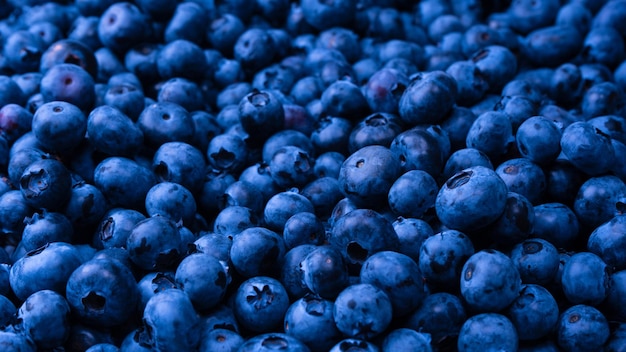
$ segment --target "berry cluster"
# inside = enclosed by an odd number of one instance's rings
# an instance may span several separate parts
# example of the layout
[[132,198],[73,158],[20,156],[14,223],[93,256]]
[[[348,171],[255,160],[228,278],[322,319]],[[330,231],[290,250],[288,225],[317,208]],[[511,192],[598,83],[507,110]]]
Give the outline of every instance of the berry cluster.
[[76,0],[0,0],[0,351],[86,351],[90,352],[203,351],[626,351],[626,0]]

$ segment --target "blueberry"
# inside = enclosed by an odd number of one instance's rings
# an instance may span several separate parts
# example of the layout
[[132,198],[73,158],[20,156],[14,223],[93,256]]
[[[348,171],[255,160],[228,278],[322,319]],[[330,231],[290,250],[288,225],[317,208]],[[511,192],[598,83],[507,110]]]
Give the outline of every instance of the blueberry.
[[370,209],[357,209],[347,213],[336,220],[332,226],[329,238],[329,243],[340,250],[342,254],[347,261],[349,266],[359,270],[363,263],[372,255],[378,252],[388,250],[397,250],[399,246],[399,240],[391,223],[380,214]]
[[463,303],[459,297],[445,292],[440,292],[427,295],[421,306],[412,312],[405,324],[405,327],[412,329],[416,331],[430,334],[433,341],[441,341],[445,338],[449,337],[458,336],[460,330],[467,317]]
[[157,272],[153,271],[148,273],[138,280],[137,286],[139,291],[140,298],[139,307],[142,311],[144,309],[149,299],[159,292],[166,290],[179,288],[176,283],[174,276],[175,276],[175,272]]
[[195,133],[191,144],[200,150],[206,150],[208,146],[210,140],[215,136],[223,132],[221,128],[218,124],[215,116],[204,111],[195,111],[190,114],[194,123],[194,127]]
[[257,214],[249,208],[241,206],[228,206],[218,213],[214,220],[213,229],[215,233],[226,236],[232,237],[238,234],[248,228],[258,226],[260,221]]
[[593,15],[591,11],[583,4],[574,2],[563,5],[560,9],[558,13],[555,21],[557,25],[567,25],[572,26],[578,29],[582,34],[587,33],[592,24]]
[[617,85],[611,82],[600,82],[602,83],[595,84],[584,93],[581,105],[582,115],[587,119],[603,115],[620,114],[624,108],[623,97],[623,93]]
[[560,144],[561,134],[556,124],[544,117],[540,116],[535,116],[529,118],[520,125],[516,133],[516,143],[521,155],[538,164],[547,164],[555,160],[561,150]]
[[293,71],[286,67],[280,64],[278,65],[272,65],[265,68],[258,72],[254,77],[252,81],[251,88],[259,90],[276,90],[285,94],[289,93],[295,81],[296,77]]
[[133,160],[121,157],[111,157],[105,159],[96,166],[94,173],[94,184],[104,195],[112,206],[119,206],[140,209],[143,207],[145,196],[149,190],[156,182],[154,174],[148,169],[142,166]]
[[270,198],[267,202],[263,211],[264,220],[268,227],[276,231],[283,229],[287,221],[294,215],[301,212],[314,212],[313,204],[304,196],[302,195],[295,188],[287,191],[278,193]]
[[245,77],[245,73],[243,70],[242,66],[238,61],[230,59],[222,59],[218,61],[216,69],[213,78],[218,87],[227,87],[228,85],[243,81]]
[[437,196],[435,204],[437,214],[442,223],[450,228],[462,231],[473,231],[486,226],[496,220],[504,211],[506,204],[506,185],[493,170],[480,166],[476,166],[461,171],[449,179],[440,190]]
[[169,182],[178,183],[192,192],[195,192],[201,189],[206,176],[206,160],[201,151],[193,146],[183,142],[168,142],[161,145],[156,151],[153,156],[152,165],[152,169],[157,178],[162,182]]
[[[6,296],[10,296],[12,291],[10,284],[10,272],[11,268],[9,263],[11,263],[11,259],[8,254],[3,258],[3,263],[0,264],[0,281],[3,285],[0,291],[0,295]],[[16,310],[11,310],[11,319],[15,311]]]
[[600,63],[605,65],[610,68],[613,68],[620,64],[624,57],[625,51],[623,40],[620,40],[622,34],[612,27],[593,27],[587,34],[585,38],[581,53],[582,58],[585,62]]
[[252,183],[245,181],[237,181],[228,186],[224,191],[220,203],[220,208],[225,208],[229,206],[240,206],[250,208],[255,213],[259,214],[262,212],[264,203],[263,195],[259,189]]
[[242,344],[238,351],[245,352],[268,352],[277,349],[284,349],[296,352],[310,352],[309,348],[300,340],[290,335],[282,333],[266,333],[255,336]]
[[68,202],[71,195],[70,189],[71,185],[70,173],[62,163],[54,159],[44,159],[34,162],[27,167],[22,174],[19,183],[20,189],[25,200],[28,205],[35,208],[44,208],[52,211],[59,210]]
[[81,261],[77,249],[73,246],[67,243],[61,242],[53,242],[45,245],[34,250],[28,252],[21,258],[16,261],[11,268],[9,278],[11,289],[20,300],[24,300],[29,296],[34,293],[41,290],[52,290],[61,294],[65,294],[65,287],[68,280],[73,271],[81,265]]
[[490,111],[481,114],[475,119],[467,133],[466,140],[466,146],[469,148],[474,148],[481,151],[491,158],[495,159],[504,155],[515,141],[513,134],[513,126],[508,116],[504,112],[496,111]]
[[501,99],[494,108],[495,110],[504,112],[509,118],[511,122],[513,130],[516,131],[521,124],[530,117],[537,114],[537,108],[538,104],[532,101],[531,98],[523,95],[519,95],[507,96],[503,95]]
[[103,45],[116,52],[124,52],[135,45],[140,43],[146,39],[150,33],[150,29],[147,16],[138,8],[134,4],[126,2],[112,4],[101,14],[98,26],[98,36]]
[[86,350],[86,352],[117,352],[120,350],[119,349],[116,345],[108,343],[99,343],[94,345],[93,345]]
[[594,254],[589,252],[580,252],[571,256],[564,266],[562,275],[561,282],[565,296],[570,303],[575,304],[583,304],[596,305],[603,301],[607,296],[609,281],[608,268],[601,258]]
[[[409,42],[404,40],[393,39],[382,44],[378,49],[378,51],[373,53],[372,57],[378,57],[379,61],[385,64],[394,59],[403,59],[407,61],[411,64],[418,67],[424,67],[426,56],[424,48],[416,43]],[[443,78],[440,76],[441,72],[434,72],[434,75],[430,75],[431,77]],[[447,85],[453,83],[452,81],[448,81],[444,75],[444,82],[439,82]],[[410,72],[406,72],[408,76]],[[413,79],[409,77],[411,81]]]
[[283,107],[280,101],[271,92],[254,90],[240,101],[238,106],[239,112],[239,119],[245,131],[253,135],[253,143],[258,145],[262,144],[265,140],[273,134],[281,130],[285,121]]
[[611,82],[611,77],[610,70],[605,66],[601,64],[596,64],[590,63],[588,64],[583,64],[579,65],[583,81],[583,90],[586,91],[590,89],[593,85],[605,82]]
[[318,177],[329,177],[337,179],[340,173],[341,167],[346,157],[342,154],[338,152],[334,152],[330,152],[322,153],[316,158],[314,166],[314,174]]
[[590,306],[581,304],[570,307],[560,315],[557,327],[557,340],[559,347],[572,350],[590,351],[602,347],[609,338],[609,326],[607,321],[600,311]]
[[70,103],[61,101],[52,101],[44,104],[37,109],[32,118],[32,130],[37,138],[38,143],[50,150],[61,152],[66,152],[77,147],[84,137],[87,130],[87,119],[79,107]]
[[620,300],[626,289],[626,271],[623,270],[615,272],[610,275],[609,289],[605,303],[607,308],[605,315],[610,318],[614,318],[617,320],[623,320],[626,315],[626,311],[624,310],[624,306],[620,304]]
[[120,349],[127,351],[146,352],[151,350],[151,344],[150,339],[146,332],[144,328],[140,327],[133,330],[125,337],[121,343]]
[[446,69],[446,73],[448,74],[456,80],[458,93],[456,101],[459,106],[470,106],[480,101],[488,90],[489,86],[482,74],[473,61],[468,60],[466,61],[457,61],[453,63]]
[[557,25],[537,29],[528,34],[523,40],[522,45],[522,49],[524,56],[536,64],[554,67],[561,65],[574,58],[580,51],[583,47],[583,37],[578,28],[570,25]]
[[420,255],[420,249],[423,243],[426,239],[434,234],[432,227],[426,221],[419,219],[398,217],[392,224],[400,242],[399,252],[410,257],[417,262]]
[[220,202],[222,199],[223,194],[226,188],[231,184],[235,182],[235,178],[229,173],[213,169],[209,169],[205,176],[206,180],[202,184],[200,188],[199,197],[197,204],[198,209],[203,216],[214,215],[220,210]]
[[434,178],[424,171],[420,170],[411,170],[398,177],[389,190],[388,195],[389,206],[396,215],[400,216],[418,218],[429,217],[434,211],[435,201],[439,188]]
[[400,164],[390,149],[386,147],[375,145],[361,148],[347,158],[344,162],[341,168],[339,178],[339,183],[345,195],[357,204],[363,206],[375,206],[385,200],[390,189],[400,172]]
[[622,181],[615,176],[609,175],[594,177],[587,180],[579,189],[574,203],[573,209],[580,223],[593,228],[598,226],[605,222],[610,220],[621,207],[626,193],[626,187]]
[[623,27],[619,21],[624,14],[623,10],[621,7],[622,2],[620,1],[616,3],[604,2],[597,3],[588,2],[584,2],[584,5],[598,17],[594,18],[593,25],[595,27],[608,26],[618,28],[623,34]]
[[349,285],[348,270],[345,260],[336,248],[329,246],[320,246],[307,255],[300,263],[300,269],[302,273],[304,283],[310,291],[326,299],[335,299],[340,292]]
[[203,96],[198,85],[191,81],[184,78],[171,78],[161,86],[157,97],[157,101],[162,102],[171,102],[179,105],[189,111],[200,110],[204,108]]
[[194,124],[188,111],[178,104],[169,102],[157,102],[146,106],[139,116],[137,123],[144,135],[144,140],[147,145],[155,149],[168,142],[191,142],[194,135]]
[[303,106],[315,99],[319,99],[324,89],[322,83],[318,77],[312,76],[306,76],[295,82],[292,87],[290,93],[291,98],[293,99],[295,103]]
[[22,235],[21,244],[25,251],[31,251],[51,242],[71,242],[73,235],[73,230],[72,225],[68,219],[63,214],[59,213],[43,211],[42,213],[36,213],[31,216],[24,219],[25,225]]
[[626,120],[620,116],[614,115],[605,115],[592,118],[586,121],[596,128],[610,137],[612,141],[618,141],[622,143],[626,142],[626,136],[623,131],[626,126]]
[[330,117],[326,116],[319,119],[317,127],[311,134],[311,140],[318,155],[327,152],[337,152],[348,156],[349,138],[353,127],[351,122],[347,119],[336,117]]
[[554,280],[556,274],[559,268],[559,256],[556,247],[549,242],[541,239],[529,239],[515,246],[511,252],[511,258],[516,265],[521,277],[523,283],[528,284],[535,284],[546,285]]
[[276,233],[268,229],[261,227],[250,227],[233,236],[233,242],[230,251],[230,258],[233,264],[234,269],[243,277],[250,278],[260,275],[276,275],[278,270],[283,263],[286,250],[283,238]]
[[369,352],[379,352],[380,350],[377,345],[371,342],[362,339],[356,338],[347,338],[340,341],[332,347],[329,351],[330,352],[358,351]]
[[145,270],[162,270],[175,268],[178,263],[183,252],[182,241],[178,228],[175,222],[164,216],[155,215],[139,222],[135,224],[127,239],[126,247],[129,252],[130,258],[136,265]]
[[512,192],[508,192],[507,196],[505,209],[501,217],[494,222],[485,230],[494,242],[505,247],[517,244],[529,237],[533,229],[535,221],[535,213],[531,202],[525,196]]
[[390,300],[384,291],[373,285],[364,283],[349,286],[341,292],[335,301],[333,316],[338,329],[345,335],[350,337],[364,339],[370,339],[382,333],[390,323],[392,318],[392,306]]
[[96,99],[94,78],[81,67],[73,64],[63,63],[52,66],[42,77],[40,90],[44,101],[47,102],[62,101],[67,102],[76,106],[82,110],[87,111],[93,107]]
[[460,282],[462,295],[471,309],[481,312],[496,312],[508,306],[518,296],[521,284],[520,274],[515,264],[511,259],[500,252],[495,250],[482,250],[472,255],[464,264],[461,274]]
[[559,202],[567,205],[571,207],[574,203],[576,197],[576,193],[587,179],[586,175],[580,173],[576,167],[572,165],[569,161],[556,159],[558,160],[546,169],[545,173],[547,180],[547,189],[549,198],[554,202]]
[[96,247],[113,248],[125,247],[129,235],[136,223],[145,219],[144,215],[137,211],[129,209],[117,208],[113,208],[106,213],[103,217],[94,236],[94,243]]
[[221,110],[227,107],[236,106],[246,95],[252,91],[252,86],[246,82],[242,82],[236,81],[226,85],[223,90],[218,93],[215,98],[215,104],[217,108]]
[[191,192],[181,185],[170,182],[162,182],[153,186],[146,195],[145,202],[146,213],[150,216],[160,215],[169,218],[175,222],[181,221],[187,226],[193,224],[196,211],[196,204]]
[[283,233],[283,237],[287,248],[290,249],[302,244],[322,245],[326,239],[326,234],[323,222],[314,214],[309,212],[301,212],[295,214],[288,219],[284,226]]
[[623,91],[626,86],[626,78],[625,80],[626,74],[626,64],[622,63],[615,69],[614,74],[614,78],[617,85],[618,85]]
[[30,337],[24,334],[18,332],[10,331],[0,331],[0,345],[4,346],[9,349],[12,350],[29,352],[32,351],[37,351],[37,347]]
[[413,350],[419,350],[427,352],[432,351],[431,342],[431,338],[429,334],[417,332],[413,330],[405,328],[399,328],[401,329],[396,329],[389,332],[383,341],[382,347],[382,351]]
[[142,43],[133,48],[128,50],[124,56],[124,64],[128,71],[134,74],[138,77],[147,82],[155,82],[160,78],[159,75],[156,60],[157,62],[157,56],[160,52],[161,45],[150,43]]
[[33,213],[33,209],[31,207],[26,201],[19,190],[10,190],[0,196],[0,220],[2,232],[10,236],[20,236],[25,226],[24,221],[25,218]]
[[545,190],[546,185],[545,176],[538,165],[525,158],[517,158],[508,160],[500,164],[495,170],[498,175],[505,183],[509,191],[517,193],[527,198],[531,203],[536,204],[541,200],[541,196]]
[[7,326],[14,320],[15,314],[17,310],[14,304],[6,296],[2,295],[0,298],[0,322],[3,326]]
[[258,28],[252,28],[243,32],[238,38],[233,48],[234,53],[234,57],[241,65],[244,70],[253,72],[267,66],[272,63],[276,55],[277,47],[271,35],[265,30]]
[[143,143],[143,133],[133,122],[128,116],[113,107],[105,105],[96,108],[92,110],[88,117],[86,126],[90,142],[94,147],[97,150],[112,156],[121,156],[132,157]]
[[402,132],[402,124],[398,117],[390,113],[375,113],[366,117],[362,120],[353,128],[349,138],[349,151],[353,153],[365,146],[372,145],[381,145],[386,147],[390,146],[392,141],[398,134]]
[[334,207],[343,197],[338,180],[332,177],[321,177],[306,185],[301,191],[301,195],[305,196],[310,201],[314,208],[314,212],[320,220],[326,220],[330,215]]
[[313,351],[328,351],[341,337],[341,333],[337,329],[333,317],[333,313],[334,303],[314,295],[307,295],[293,302],[285,314],[284,323],[285,334],[296,338],[305,344]]
[[196,312],[193,308],[191,300],[186,293],[178,289],[170,289],[155,294],[147,303],[143,313],[143,321],[151,346],[156,349],[163,350],[173,350],[177,349],[186,350],[193,350],[199,345],[200,339],[200,320]]
[[45,349],[59,347],[66,341],[69,336],[70,330],[70,308],[64,297],[58,293],[50,290],[42,290],[34,293],[27,298],[17,312],[16,316],[18,323],[17,330],[23,332],[33,340],[38,348]]
[[357,5],[357,2],[353,0],[343,0],[336,2],[329,3],[317,0],[306,0],[301,3],[303,15],[307,23],[319,30],[323,30],[335,27],[339,27],[349,25],[352,23]]
[[141,88],[129,83],[122,83],[120,84],[110,84],[104,96],[104,104],[119,110],[127,116],[133,121],[137,121],[139,116],[145,107],[145,98]]
[[342,80],[338,80],[327,87],[322,93],[320,99],[325,113],[331,116],[346,118],[350,120],[354,120],[367,115],[370,111],[368,102],[358,86],[348,81]]
[[300,187],[308,183],[311,179],[313,172],[314,161],[307,151],[293,145],[288,145],[279,148],[274,152],[269,164],[272,179],[277,186],[281,188]]
[[208,254],[200,253],[196,253],[188,256],[183,259],[176,270],[175,278],[177,286],[185,292],[189,297],[195,308],[199,310],[206,310],[212,308],[218,304],[224,296],[230,280],[230,275],[224,266],[214,257]]
[[[168,22],[164,32],[164,39],[166,43],[179,39],[184,39],[197,44],[202,44],[204,37],[204,29],[209,18],[209,14],[206,8],[197,3],[191,2],[190,3],[178,4],[175,9],[173,14]],[[163,7],[158,11],[169,15],[169,12],[165,12]],[[147,6],[150,2],[144,1]],[[155,4],[155,8],[159,5]],[[162,2],[165,4],[168,2]]]
[[[102,44],[100,41],[97,30],[99,22],[99,18],[95,16],[78,16],[72,23],[69,33],[67,34],[68,38],[86,44],[84,45],[95,51],[101,48]],[[44,38],[49,44],[63,36],[58,27],[54,26],[55,27],[48,27]],[[113,53],[107,48],[108,53]],[[112,58],[118,59],[113,56]]]
[[310,292],[304,281],[303,272],[301,269],[300,264],[309,254],[318,248],[318,246],[309,244],[304,244],[295,247],[287,251],[285,255],[283,264],[280,271],[280,281],[283,285],[288,293],[292,301],[303,297]]
[[96,79],[98,70],[98,63],[93,50],[81,41],[68,38],[69,39],[62,39],[50,44],[42,55],[38,69],[43,75],[54,66],[60,64],[73,64],[80,67]]
[[3,47],[3,55],[6,61],[6,65],[16,72],[21,73],[36,71],[39,67],[39,62],[46,47],[46,44],[40,36],[27,30],[17,30],[5,39],[5,43]]
[[469,318],[463,325],[460,330],[457,344],[458,350],[463,352],[489,350],[508,350],[513,351],[518,349],[518,334],[514,326],[508,318],[500,314],[494,313],[482,313]]
[[440,123],[450,111],[456,99],[458,90],[456,81],[453,77],[446,73],[438,71],[427,73],[420,73],[413,77],[403,94],[399,102],[399,113],[402,119],[407,125],[414,126],[418,124],[431,123]]
[[206,36],[211,45],[225,55],[231,54],[234,46],[238,38],[245,30],[245,26],[239,17],[229,13],[226,13],[212,20],[207,27]]
[[360,47],[358,41],[358,36],[353,32],[351,30],[339,27],[335,27],[321,32],[317,43],[323,48],[334,49],[339,50],[346,58],[350,62],[357,61],[360,55]]
[[424,284],[422,278],[422,274],[416,262],[409,257],[403,254],[391,251],[381,251],[370,256],[363,264],[360,274],[360,282],[366,284],[371,284],[381,289],[387,294],[393,309],[393,313],[394,317],[404,316],[416,308],[420,306],[425,296],[424,291]]
[[538,2],[524,1],[520,1],[512,3],[508,10],[508,14],[512,17],[510,19],[512,28],[522,33],[526,33],[534,29],[548,25],[555,19],[559,6],[559,2],[552,0],[544,0]]
[[490,169],[494,169],[489,157],[478,149],[470,148],[464,148],[456,151],[448,157],[442,173],[442,178],[448,179],[465,169],[476,166],[482,166]]
[[427,283],[444,287],[457,287],[462,268],[465,261],[474,254],[474,247],[469,237],[460,232],[453,230],[448,230],[431,236],[425,239],[421,246],[417,263],[423,276]]
[[243,345],[245,340],[237,333],[230,330],[218,328],[218,329],[213,330],[203,333],[199,348],[200,351],[221,351],[236,350]]
[[587,247],[590,252],[595,254],[601,258],[607,265],[617,270],[621,270],[626,269],[626,262],[623,261],[626,257],[623,252],[625,246],[621,244],[625,239],[623,235],[624,232],[620,230],[625,219],[620,213],[614,217],[609,221],[597,227],[590,235],[587,243]]
[[288,295],[281,283],[277,280],[269,277],[260,276],[256,276],[243,282],[237,290],[234,296],[234,312],[238,322],[245,328],[254,332],[261,333],[271,331],[282,325],[284,316],[289,307],[289,300]]
[[73,272],[67,281],[66,298],[73,312],[83,322],[97,326],[109,327],[121,324],[131,317],[138,302],[139,296],[135,280],[130,270],[119,261],[110,259],[95,259],[84,263]]

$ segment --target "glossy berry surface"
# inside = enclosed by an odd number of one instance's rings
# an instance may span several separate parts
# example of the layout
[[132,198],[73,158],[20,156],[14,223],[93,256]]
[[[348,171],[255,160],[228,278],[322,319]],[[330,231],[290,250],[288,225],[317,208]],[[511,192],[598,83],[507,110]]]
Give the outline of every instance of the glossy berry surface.
[[623,219],[626,208],[626,0],[421,0],[223,0],[217,1],[119,0],[0,1],[0,297],[0,351],[357,351],[621,351],[625,340],[626,240]]

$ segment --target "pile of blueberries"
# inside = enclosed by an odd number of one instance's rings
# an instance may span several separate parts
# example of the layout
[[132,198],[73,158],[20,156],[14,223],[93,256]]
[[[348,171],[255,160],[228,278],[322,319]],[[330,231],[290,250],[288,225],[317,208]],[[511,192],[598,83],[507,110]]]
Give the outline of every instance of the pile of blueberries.
[[0,0],[0,351],[177,351],[626,351],[626,0],[133,0]]

